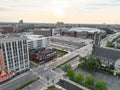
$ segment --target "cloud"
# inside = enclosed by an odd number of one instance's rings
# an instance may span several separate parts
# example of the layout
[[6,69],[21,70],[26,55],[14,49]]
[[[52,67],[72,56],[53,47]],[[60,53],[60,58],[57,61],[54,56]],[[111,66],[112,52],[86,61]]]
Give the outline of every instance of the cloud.
[[10,9],[6,7],[0,7],[0,12],[7,11],[11,10]]
[[98,6],[103,7],[109,7],[107,6],[112,7],[116,6],[114,7],[119,6],[120,6],[120,3],[94,3],[89,5],[94,6],[100,7]]
[[[3,18],[6,20],[8,19],[11,20],[16,20],[20,18],[22,18],[28,20],[41,20],[45,21],[54,20],[54,18],[57,22],[57,19],[55,13],[59,15],[60,14],[59,12],[63,13],[63,21],[66,20],[71,20],[71,18],[76,21],[82,18],[85,19],[82,21],[86,20],[88,20],[84,18],[93,17],[97,18],[102,17],[100,18],[104,17],[106,18],[110,16],[108,15],[112,15],[115,17],[111,19],[117,20],[120,18],[116,19],[116,15],[120,15],[120,13],[118,12],[120,9],[120,0],[0,0],[0,19],[4,19]],[[104,16],[101,15],[104,14]],[[52,20],[51,18],[52,16]],[[7,19],[5,19],[6,17]],[[2,18],[1,17],[2,15]],[[37,17],[39,18],[36,18]]]
[[116,7],[120,7],[120,0],[107,0],[99,2],[92,3],[94,2],[88,3],[87,7],[89,8],[87,9],[98,9],[108,7],[109,8]]
[[112,1],[119,2],[120,2],[120,0],[114,0]]

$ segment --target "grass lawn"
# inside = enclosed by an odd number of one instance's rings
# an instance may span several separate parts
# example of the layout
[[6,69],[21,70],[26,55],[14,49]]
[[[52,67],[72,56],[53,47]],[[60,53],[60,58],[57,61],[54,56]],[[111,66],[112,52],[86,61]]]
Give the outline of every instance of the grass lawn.
[[55,49],[54,49],[57,53],[59,56],[63,56],[64,55],[68,53],[66,52],[61,50]]

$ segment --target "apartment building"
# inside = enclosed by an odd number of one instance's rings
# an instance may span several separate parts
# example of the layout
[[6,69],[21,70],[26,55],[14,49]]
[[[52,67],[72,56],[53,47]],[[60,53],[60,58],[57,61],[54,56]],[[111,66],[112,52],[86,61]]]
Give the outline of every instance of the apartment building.
[[9,69],[16,72],[17,73],[19,73],[29,69],[29,54],[28,50],[27,37],[18,35],[4,35],[0,36],[0,47],[2,51],[3,57],[4,55],[5,70],[7,70],[8,72]]

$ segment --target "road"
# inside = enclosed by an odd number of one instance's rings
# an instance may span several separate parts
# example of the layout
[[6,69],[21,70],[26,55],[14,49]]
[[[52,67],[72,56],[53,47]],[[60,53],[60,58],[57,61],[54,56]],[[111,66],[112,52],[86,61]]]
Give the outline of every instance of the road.
[[89,44],[81,48],[74,51],[74,53],[78,53],[81,57],[84,57],[92,54],[93,47],[92,49],[93,45],[91,44]]
[[[11,80],[4,84],[0,85],[0,90],[14,90],[25,83],[33,79],[35,76],[40,77],[40,80],[36,82],[37,84],[40,83],[44,84],[41,86],[46,86],[48,82],[46,77],[47,77],[48,74],[50,79],[49,80],[50,83],[54,78],[57,83],[57,80],[59,80],[59,77],[60,79],[63,73],[59,72],[61,73],[57,73],[53,71],[51,71],[53,68],[69,60],[69,59],[73,59],[71,58],[78,56],[78,53],[70,52],[72,53],[69,53],[65,55],[62,57],[57,58],[57,60],[53,62],[45,64],[46,65],[41,65],[37,68],[33,70],[30,72],[29,72],[22,76],[21,75]],[[27,87],[26,90],[29,88],[31,87]],[[33,86],[32,83],[31,86]],[[40,89],[35,89],[38,90]]]
[[14,90],[20,86],[21,85],[35,78],[36,76],[32,74],[28,73],[25,73],[22,77],[20,74],[20,76],[13,79],[9,81],[4,84],[0,85],[0,90]]
[[[59,81],[60,78],[64,78],[63,77],[64,72],[61,70],[53,71],[52,69],[57,66],[69,60],[75,58],[73,57],[85,56],[90,54],[92,50],[92,44],[91,44],[89,45],[88,45],[72,52],[70,52],[67,54],[61,57],[60,57],[53,61],[46,63],[42,65],[40,65],[36,68],[35,68],[29,72],[28,72],[24,74],[22,74],[18,76],[4,84],[0,85],[0,90],[14,90],[20,86],[36,77],[40,77],[40,80],[37,81],[24,88],[23,90],[31,90],[29,89],[33,90],[34,85],[37,88],[35,89],[34,87],[34,90],[39,90],[43,87],[47,87],[48,85],[53,84]],[[78,64],[78,60],[80,59],[74,59],[74,62],[76,62],[76,63],[73,63],[73,61],[70,62],[71,65],[73,65],[73,68],[76,64],[77,62]],[[48,79],[49,76],[49,81]]]
[[119,34],[120,36],[120,32],[117,32],[117,33],[110,35],[109,35],[105,38],[101,40],[100,45],[102,47],[106,47],[107,40],[108,41],[112,41],[112,39],[118,36]]

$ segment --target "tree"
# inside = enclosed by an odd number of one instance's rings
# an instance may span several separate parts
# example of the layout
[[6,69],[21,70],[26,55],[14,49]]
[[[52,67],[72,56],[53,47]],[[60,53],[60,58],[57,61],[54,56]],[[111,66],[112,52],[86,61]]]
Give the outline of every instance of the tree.
[[116,69],[114,67],[114,65],[110,65],[110,69],[112,70]]
[[119,35],[111,40],[113,41],[111,42],[114,42],[118,39],[120,38],[120,35]]
[[74,81],[77,83],[82,83],[84,79],[84,75],[81,73],[76,73],[75,78],[74,76]]
[[91,71],[97,71],[100,67],[100,63],[98,59],[95,59],[91,56],[83,58],[81,60],[81,65],[79,65],[80,67],[86,70]]
[[85,62],[86,58],[87,57],[81,57],[80,60],[80,62],[84,60]]
[[113,45],[111,41],[107,41],[106,47],[113,47]]
[[71,65],[69,64],[65,64],[67,65],[64,65],[62,69],[66,72],[67,72],[71,69],[72,69]]
[[113,42],[114,42],[119,38],[115,37],[117,38],[113,38],[112,41]]
[[99,90],[108,90],[106,86],[106,83],[103,81],[100,80],[96,82],[96,88]]
[[116,76],[120,77],[120,73],[118,72],[117,71]]
[[94,84],[94,78],[91,76],[86,76],[85,84],[87,87],[95,85]]
[[71,69],[67,72],[67,76],[72,80],[74,80],[75,73],[73,69]]

